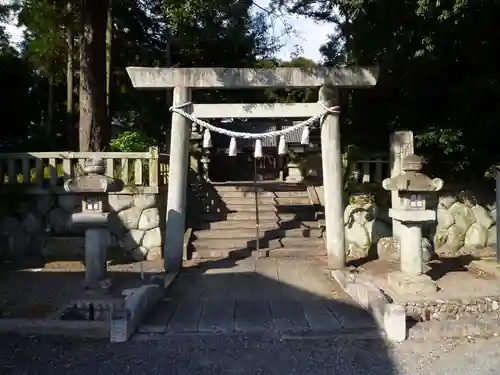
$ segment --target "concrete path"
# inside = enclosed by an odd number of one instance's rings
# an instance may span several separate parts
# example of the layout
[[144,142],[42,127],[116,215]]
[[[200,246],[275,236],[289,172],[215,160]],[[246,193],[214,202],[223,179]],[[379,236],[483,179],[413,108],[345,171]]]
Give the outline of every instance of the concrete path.
[[165,300],[144,323],[140,329],[140,333],[175,334],[210,334],[261,333],[311,335],[318,334],[334,335],[340,331],[376,331],[375,323],[369,314],[352,303],[329,278],[321,261],[314,259],[278,259],[268,258],[260,259],[248,258],[243,260],[226,260],[205,262],[196,267],[186,269],[171,288]]

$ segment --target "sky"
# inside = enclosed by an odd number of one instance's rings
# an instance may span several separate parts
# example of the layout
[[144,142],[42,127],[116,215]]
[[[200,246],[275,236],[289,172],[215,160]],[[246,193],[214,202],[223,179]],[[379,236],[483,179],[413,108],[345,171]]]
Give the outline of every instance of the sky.
[[[320,46],[326,42],[328,34],[332,33],[333,28],[332,25],[317,23],[304,17],[288,16],[285,19],[288,24],[292,26],[295,31],[294,35],[284,35],[282,40],[285,45],[278,54],[278,58],[289,59],[291,54],[295,52],[297,44],[302,50],[301,56],[320,62],[321,58],[319,51]],[[12,19],[10,23],[6,25],[6,30],[11,36],[12,43],[16,43],[22,40],[22,30],[15,26],[16,20]],[[275,36],[282,35],[284,28],[283,23],[279,21],[275,21],[272,31]],[[256,3],[260,6],[265,7],[269,1],[265,0],[257,0]],[[6,3],[11,2],[8,0],[0,0],[0,3]]]
[[[319,23],[302,16],[286,16],[285,21],[288,25],[292,26],[294,30],[294,35],[283,37],[283,43],[286,43],[277,56],[283,59],[290,59],[290,54],[296,52],[296,44],[302,49],[302,56],[309,58],[315,61],[320,61],[321,57],[319,50],[322,44],[326,43],[328,39],[328,34],[333,33],[333,28],[331,24]],[[284,29],[283,22],[275,21],[273,31],[275,36],[282,35]],[[256,4],[265,8],[268,4],[268,0],[256,0]]]

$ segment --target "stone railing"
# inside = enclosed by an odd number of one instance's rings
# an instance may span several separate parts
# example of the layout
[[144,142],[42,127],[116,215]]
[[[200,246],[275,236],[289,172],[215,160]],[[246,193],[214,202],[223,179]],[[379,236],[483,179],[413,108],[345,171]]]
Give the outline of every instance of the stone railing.
[[106,169],[106,175],[122,181],[126,190],[134,190],[134,192],[153,193],[158,193],[160,187],[167,184],[168,168],[168,154],[159,154],[156,147],[152,147],[146,152],[37,152],[15,153],[0,153],[0,187],[3,191],[17,189],[27,194],[64,194],[63,186],[65,181],[81,174],[83,164],[87,158],[98,157],[105,159]]
[[164,238],[164,220],[165,214],[169,155],[159,154],[156,148],[152,148],[147,152],[132,152],[128,153],[114,152],[89,153],[85,152],[49,152],[0,154],[0,201],[0,257],[22,257],[30,253],[40,253],[49,258],[63,258],[82,255],[84,242],[82,230],[71,226],[70,219],[71,215],[82,211],[82,194],[65,192],[63,185],[66,181],[83,173],[81,166],[87,158],[100,157],[104,159],[106,167],[106,175],[123,181],[124,187],[121,191],[107,194],[107,202],[110,215],[108,246],[120,249],[132,259],[154,258],[160,256]]
[[383,179],[389,176],[388,167],[388,161],[384,159],[380,159],[376,159],[358,160],[350,163],[349,178],[352,181],[359,183],[382,183]]

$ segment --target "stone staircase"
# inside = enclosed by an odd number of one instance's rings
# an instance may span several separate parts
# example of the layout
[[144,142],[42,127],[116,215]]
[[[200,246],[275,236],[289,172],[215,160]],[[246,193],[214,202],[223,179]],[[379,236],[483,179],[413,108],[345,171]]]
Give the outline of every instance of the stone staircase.
[[[263,255],[274,256],[325,255],[325,251],[321,228],[317,218],[317,210],[306,186],[273,182],[267,183],[259,181],[259,246],[262,251]],[[231,256],[240,257],[250,256],[256,249],[256,223],[255,188],[250,184],[218,184],[208,185],[204,200],[204,208],[193,228],[193,238],[191,242],[192,258],[218,258]]]

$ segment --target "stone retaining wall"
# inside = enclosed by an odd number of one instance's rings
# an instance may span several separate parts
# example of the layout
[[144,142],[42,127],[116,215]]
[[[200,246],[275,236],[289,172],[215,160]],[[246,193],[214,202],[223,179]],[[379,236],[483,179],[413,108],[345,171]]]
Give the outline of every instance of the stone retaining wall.
[[[428,201],[428,207],[436,209],[438,222],[430,223],[424,226],[423,233],[422,247],[425,253],[429,253],[435,249],[440,253],[453,254],[463,249],[474,250],[496,246],[496,206],[493,200],[493,194],[479,194],[459,192],[455,193],[445,192],[440,192]],[[348,256],[355,258],[364,257],[382,240],[378,247],[378,252],[384,252],[384,257],[393,257],[397,251],[394,241],[390,239],[392,235],[392,221],[388,214],[389,204],[389,194],[377,192],[378,195],[385,194],[381,197],[366,193],[360,193],[346,197],[346,207],[344,211],[344,221]],[[323,203],[322,187],[318,187],[318,195]]]
[[472,299],[468,298],[437,301],[413,302],[408,302],[404,304],[408,316],[412,316],[424,321],[433,320],[443,320],[458,319],[486,314],[494,315],[497,319],[500,315],[500,308],[499,299],[496,295],[491,297],[477,298]]
[[[81,212],[81,195],[67,194],[60,195],[29,195],[15,196],[3,195],[3,204],[0,210],[0,257],[20,257],[30,254],[36,254],[44,251],[46,242],[48,237],[83,237],[83,230],[71,227],[69,219],[72,213]],[[164,227],[163,222],[165,205],[164,198],[161,194],[109,194],[110,213],[109,234],[109,246],[122,249],[125,254],[134,260],[151,259],[161,255]]]
[[437,208],[437,223],[436,232],[434,238],[435,247],[443,252],[455,252],[459,250],[463,247],[475,249],[479,249],[488,246],[496,246],[496,204],[482,204],[476,201],[449,195],[444,195],[439,197]]

